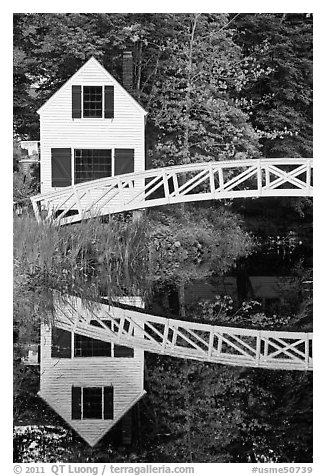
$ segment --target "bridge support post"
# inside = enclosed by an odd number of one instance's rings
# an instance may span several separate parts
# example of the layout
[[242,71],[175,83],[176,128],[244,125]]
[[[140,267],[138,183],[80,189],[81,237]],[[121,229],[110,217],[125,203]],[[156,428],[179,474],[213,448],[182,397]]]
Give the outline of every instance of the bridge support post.
[[307,187],[306,186],[307,193],[308,197],[310,193],[311,181],[311,173],[312,169],[311,167],[311,163],[309,160],[309,163],[307,165],[306,179],[306,183]]
[[257,187],[259,196],[261,196],[262,192],[262,168],[261,161],[262,160],[258,159],[257,166]]

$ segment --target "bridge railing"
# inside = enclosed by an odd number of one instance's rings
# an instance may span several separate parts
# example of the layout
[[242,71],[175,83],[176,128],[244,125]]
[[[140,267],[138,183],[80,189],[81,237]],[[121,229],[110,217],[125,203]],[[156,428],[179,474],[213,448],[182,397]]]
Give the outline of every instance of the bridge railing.
[[150,352],[177,357],[237,366],[243,366],[264,368],[307,371],[313,369],[312,350],[313,333],[262,330],[226,327],[166,318],[98,303],[94,309],[84,306],[79,298],[68,297],[56,305],[55,325],[60,328],[93,338],[104,341],[143,349]]
[[36,196],[31,199],[36,217],[39,221],[43,219],[52,221],[59,224],[65,224],[75,222],[93,217],[167,204],[220,199],[230,199],[244,197],[289,196],[312,196],[312,159],[298,158],[288,159],[259,159],[198,163],[163,168],[95,180],[64,188]]

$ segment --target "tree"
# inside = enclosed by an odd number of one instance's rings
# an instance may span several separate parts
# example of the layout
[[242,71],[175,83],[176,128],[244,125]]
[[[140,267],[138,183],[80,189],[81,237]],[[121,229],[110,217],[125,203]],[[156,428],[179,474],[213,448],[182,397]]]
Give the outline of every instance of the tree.
[[149,226],[152,279],[155,289],[171,287],[178,290],[179,312],[182,317],[186,316],[184,289],[186,284],[193,280],[204,278],[214,273],[223,274],[231,268],[240,257],[245,257],[251,252],[253,245],[250,235],[242,230],[240,218],[221,207],[217,208],[200,207],[186,210],[173,209],[168,212],[151,212]]
[[80,14],[39,14],[14,14],[14,123],[16,133],[37,140],[39,136],[38,118],[36,112],[45,100],[69,78],[96,48],[98,44],[97,38],[91,32],[92,21],[88,25],[87,16]]
[[[240,46],[243,52],[243,66],[247,73],[248,81],[243,85],[237,99],[242,108],[250,114],[250,122],[259,135],[263,157],[312,157],[312,109],[313,91],[312,86],[313,20],[311,14],[279,14],[243,14],[235,16],[233,22],[235,43]],[[284,197],[257,203],[247,200],[241,203],[234,203],[237,212],[240,206],[245,214],[245,222],[264,239],[268,236],[287,235],[291,231],[295,232],[303,243],[302,250],[305,261],[309,261],[308,255],[312,256],[312,250],[308,248],[312,242],[311,232],[312,202],[310,198],[293,198]]]
[[163,356],[148,356],[147,361],[150,391],[146,397],[147,403],[155,412],[158,423],[158,434],[151,434],[151,429],[147,422],[143,422],[148,436],[144,444],[151,449],[144,457],[145,461],[182,462],[261,462],[312,462],[312,376],[288,371],[281,372],[273,370],[237,368],[171,358]]
[[243,14],[234,19],[235,30],[234,41],[241,47],[249,67],[254,60],[265,73],[256,79],[248,81],[240,93],[243,105],[250,115],[252,124],[260,133],[264,157],[312,157],[312,26],[313,22],[311,14]]
[[152,92],[152,100],[150,112],[155,140],[155,144],[150,152],[153,156],[155,165],[172,165],[197,161],[252,157],[259,156],[258,138],[248,122],[248,118],[231,98],[230,91],[239,87],[241,83],[241,72],[237,65],[242,53],[232,40],[232,32],[226,28],[228,16],[219,14],[207,14],[197,15],[174,15],[174,34],[168,37],[156,82]]

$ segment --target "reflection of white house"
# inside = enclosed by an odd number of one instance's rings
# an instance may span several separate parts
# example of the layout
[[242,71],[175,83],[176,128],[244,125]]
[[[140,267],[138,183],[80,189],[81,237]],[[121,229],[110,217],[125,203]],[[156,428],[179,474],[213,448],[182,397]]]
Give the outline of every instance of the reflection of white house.
[[216,278],[209,280],[210,279],[202,280],[197,280],[190,283],[186,288],[186,303],[191,306],[200,300],[208,300],[213,301],[217,295],[223,296],[227,295],[232,297],[235,301],[238,299],[237,282],[236,277],[230,276],[224,276],[222,277]]
[[[144,133],[146,112],[130,94],[93,56],[38,110],[40,116],[41,182],[41,193],[91,180],[132,172],[143,171],[145,167],[145,138]],[[132,86],[132,54],[125,51],[123,67],[124,84],[130,92]]]
[[271,306],[277,306],[283,301],[285,296],[286,290],[295,280],[295,278],[280,276],[253,276],[249,278],[251,286],[253,298],[254,297],[262,301],[263,309],[267,310]]
[[[213,301],[217,295],[223,296],[226,295],[230,296],[234,301],[238,300],[237,278],[233,276],[224,276],[219,278],[215,278],[210,280],[200,280],[192,282],[186,289],[186,301],[189,305],[194,304],[200,300],[206,300]],[[273,303],[276,304],[281,302],[283,297],[282,294],[287,286],[289,286],[293,280],[291,277],[273,276],[249,276],[249,292],[247,298],[250,299],[258,299],[262,302],[263,308]]]
[[143,381],[144,363],[144,351],[140,349],[135,349],[98,340],[76,334],[63,329],[43,324],[41,328],[40,390],[39,395],[48,404],[90,445],[94,446],[133,406],[145,394]]
[[285,286],[290,285],[293,280],[291,277],[265,276],[253,276],[249,278],[251,285],[254,298],[255,297],[265,299],[279,299],[281,293],[283,289],[284,292]]

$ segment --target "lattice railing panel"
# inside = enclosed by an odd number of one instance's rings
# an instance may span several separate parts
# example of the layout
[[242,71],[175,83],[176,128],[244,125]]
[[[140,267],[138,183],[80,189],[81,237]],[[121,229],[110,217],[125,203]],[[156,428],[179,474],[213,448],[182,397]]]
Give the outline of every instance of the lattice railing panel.
[[211,162],[170,167],[123,175],[91,181],[33,197],[32,201],[35,214],[38,220],[46,219],[61,224],[66,224],[88,218],[161,205],[195,201],[249,197],[278,196],[312,196],[312,159],[299,158],[295,159],[263,159]]
[[312,333],[272,331],[224,327],[165,318],[105,305],[98,305],[94,310],[84,307],[79,299],[70,297],[56,305],[56,313],[55,320],[56,326],[69,330],[73,330],[80,334],[105,341],[143,349],[150,352],[169,355],[177,357],[239,366],[243,366],[293,370],[312,370]]

